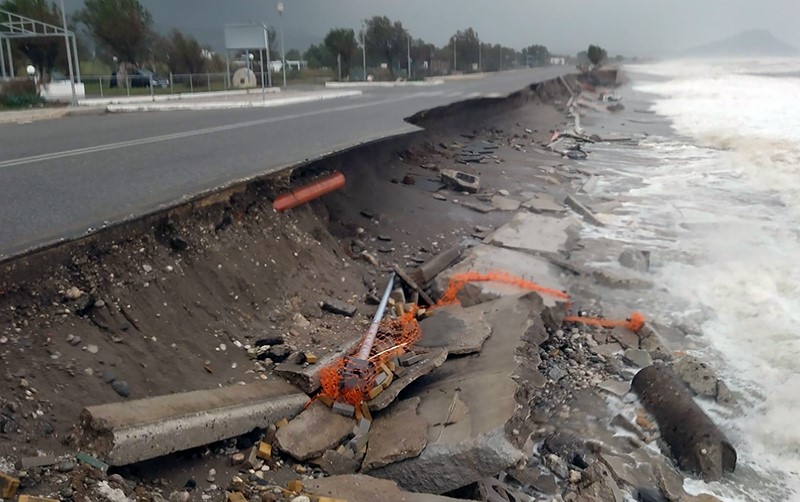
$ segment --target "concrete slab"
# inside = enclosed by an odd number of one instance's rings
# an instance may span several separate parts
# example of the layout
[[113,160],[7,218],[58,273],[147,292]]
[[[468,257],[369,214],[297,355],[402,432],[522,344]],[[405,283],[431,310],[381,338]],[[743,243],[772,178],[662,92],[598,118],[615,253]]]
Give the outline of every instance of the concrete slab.
[[492,206],[497,209],[503,211],[515,211],[519,209],[521,205],[520,201],[507,197],[499,195],[492,196],[491,202]]
[[341,358],[349,354],[360,344],[361,337],[350,340],[336,350],[317,360],[317,362],[309,365],[299,364],[293,361],[287,360],[277,365],[273,373],[283,378],[303,391],[308,394],[312,394],[318,390],[321,386],[320,377],[320,371],[324,368],[333,364]]
[[570,233],[577,231],[576,221],[571,218],[557,218],[526,212],[520,212],[507,224],[501,227],[486,239],[487,243],[515,249],[522,249],[537,252],[553,252],[566,251]]
[[342,500],[355,501],[385,501],[408,502],[463,502],[463,499],[457,499],[429,494],[405,492],[399,488],[395,482],[389,480],[374,478],[369,476],[355,474],[316,479],[304,480],[305,491],[319,497],[329,497]]
[[430,349],[423,349],[428,351],[422,360],[406,368],[406,372],[401,377],[394,380],[391,385],[368,403],[369,411],[379,411],[385,409],[395,400],[402,390],[418,379],[432,372],[443,364],[447,358],[448,354],[447,350],[442,348],[434,348]]
[[517,371],[516,353],[525,333],[544,309],[543,301],[536,295],[530,294],[519,297],[506,297],[484,304],[486,319],[494,326],[494,335],[489,338],[480,354],[448,360],[442,367],[417,384],[416,393],[421,399],[419,411],[431,425],[428,431],[428,447],[417,457],[392,464],[372,472],[376,476],[395,480],[406,489],[423,492],[444,493],[498,473],[526,458],[526,454],[518,448],[505,436],[504,427],[517,410],[515,396],[518,387],[514,377]]
[[[482,244],[475,247],[470,250],[463,261],[438,276],[435,282],[435,289],[440,293],[445,291],[451,277],[456,274],[471,271],[485,273],[501,271],[517,277],[521,277],[548,288],[552,288],[560,291],[564,289],[559,268],[551,264],[549,260],[529,253]],[[523,294],[527,291],[511,284],[490,281],[471,284],[467,286],[459,297],[463,306],[467,307],[483,301],[511,295],[515,296]],[[547,306],[555,306],[556,298],[544,297]]]
[[601,219],[588,208],[574,197],[570,195],[565,199],[565,203],[577,213],[583,217],[584,221],[596,226],[605,226]]
[[258,427],[264,428],[282,418],[291,418],[299,413],[308,400],[307,395],[282,380],[276,379],[203,391],[196,391],[125,402],[86,407],[80,416],[81,448],[94,454],[115,467],[150,459],[244,434]]
[[552,195],[546,194],[538,194],[533,196],[533,197],[522,203],[522,207],[534,212],[535,213],[563,213],[566,209],[563,205],[556,202]]
[[276,443],[280,449],[294,458],[301,461],[321,456],[327,450],[335,447],[351,434],[356,423],[354,419],[337,414],[320,402],[316,401],[288,424],[278,429],[275,436]]
[[474,353],[480,351],[485,341],[491,336],[492,327],[484,318],[484,310],[480,305],[466,308],[459,305],[449,305],[435,310],[432,315],[420,323],[422,337],[416,346],[432,348],[436,347],[444,348],[452,355],[460,355]]
[[423,450],[427,444],[428,438],[427,432],[428,426],[427,420],[418,414],[417,410],[420,403],[420,397],[415,397],[397,402],[385,413],[376,418],[369,432],[369,442],[367,452],[362,465],[362,472],[367,472],[373,469],[382,467],[395,462],[418,456]]

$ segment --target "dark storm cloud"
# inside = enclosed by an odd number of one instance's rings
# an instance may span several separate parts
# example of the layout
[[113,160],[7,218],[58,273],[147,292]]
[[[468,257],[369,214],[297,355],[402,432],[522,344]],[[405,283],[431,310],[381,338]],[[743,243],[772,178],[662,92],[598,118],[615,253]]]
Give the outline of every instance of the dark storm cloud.
[[[543,43],[555,51],[574,52],[594,42],[604,45],[612,53],[639,54],[662,54],[732,35],[747,29],[765,28],[792,45],[800,46],[800,31],[795,27],[800,14],[800,0],[552,0],[548,2],[536,0],[284,0],[286,7],[284,18],[287,47],[305,48],[311,43],[319,41],[330,28],[336,26],[358,28],[362,19],[374,15],[385,15],[402,22],[414,36],[442,45],[455,30],[473,26],[484,40],[518,48],[535,43]],[[174,27],[190,32],[203,41],[218,48],[222,46],[222,27],[223,23],[255,21],[278,25],[275,0],[140,0],[154,15],[158,29],[164,31]],[[82,5],[82,0],[66,0],[71,9]]]

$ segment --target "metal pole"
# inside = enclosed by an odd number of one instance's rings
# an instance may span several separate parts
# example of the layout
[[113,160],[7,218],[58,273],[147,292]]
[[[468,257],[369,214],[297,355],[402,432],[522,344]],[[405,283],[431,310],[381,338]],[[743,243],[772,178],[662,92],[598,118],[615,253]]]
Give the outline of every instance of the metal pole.
[[81,71],[80,68],[78,51],[77,46],[76,36],[73,32],[72,36],[73,52],[75,60],[75,64],[77,83],[82,83]]
[[372,347],[374,344],[378,329],[384,313],[394,285],[395,273],[392,273],[379,305],[376,313],[373,319],[367,334],[358,354],[358,358],[362,360],[368,360]]
[[341,65],[341,53],[337,53],[337,59],[338,77],[337,81],[341,82],[342,78]]
[[207,86],[208,92],[211,92],[211,84],[210,79],[210,75],[207,71]]
[[100,95],[102,99],[104,97],[104,93],[103,86],[102,76],[99,77]]
[[6,46],[9,64],[9,68],[10,70],[9,74],[11,78],[15,78],[15,72],[12,52],[11,49],[10,39],[6,38]]
[[363,69],[363,80],[366,81],[367,79],[366,52],[366,27],[362,22],[362,47]]
[[149,81],[150,87],[151,100],[155,103],[154,84],[153,79],[151,74]]
[[5,61],[5,57],[4,53],[2,49],[2,42],[3,38],[1,36],[0,39],[0,77],[5,78],[7,77]]
[[478,39],[479,58],[478,65],[478,71],[481,72],[482,70],[482,45],[479,38]]
[[174,91],[174,76],[172,72],[170,70],[170,95],[172,95]]
[[63,0],[60,0],[60,4],[64,34],[64,39],[66,47],[66,51],[71,89],[71,99],[70,106],[77,106],[77,98],[75,86],[75,79],[72,56],[72,51],[69,34],[67,26],[65,9]]
[[269,47],[269,41],[267,35],[268,31],[265,25],[265,39],[267,66],[267,72],[268,84],[271,89],[273,85],[271,73],[271,65]]
[[262,92],[262,100],[265,100],[265,89],[266,81],[265,83],[264,63],[263,52],[259,49],[259,53],[261,65],[261,70]]
[[229,51],[226,48],[226,81],[225,79],[226,85],[226,89],[230,89],[231,87],[230,65]]
[[193,78],[192,74],[189,74],[190,88],[190,93],[194,93],[193,82]]
[[453,39],[454,62],[453,74],[457,71],[457,52],[456,48],[457,40],[457,36],[454,36]]
[[282,9],[279,13],[280,24],[281,36],[281,55],[283,75],[283,85],[284,89],[287,85],[286,66],[285,52],[284,37],[284,31],[282,17]]
[[407,76],[408,80],[411,80],[411,64],[410,43],[410,33],[407,33]]

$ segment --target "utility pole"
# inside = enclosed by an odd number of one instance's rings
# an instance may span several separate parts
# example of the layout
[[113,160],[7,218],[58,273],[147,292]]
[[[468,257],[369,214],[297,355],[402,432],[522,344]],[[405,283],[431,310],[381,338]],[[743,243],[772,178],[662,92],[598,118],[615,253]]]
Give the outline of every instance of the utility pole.
[[454,74],[457,70],[457,53],[456,49],[457,39],[457,35],[453,35],[453,48],[454,62],[453,72]]
[[284,31],[283,26],[282,15],[284,11],[284,2],[277,2],[277,9],[279,14],[279,18],[281,37],[281,57],[282,63],[283,81],[283,85],[284,89],[287,85],[286,68],[285,50],[284,39]]
[[476,32],[476,36],[478,39],[478,53],[479,57],[478,66],[478,71],[481,72],[482,70],[482,45],[480,39],[477,35],[477,33]]
[[68,66],[71,88],[71,99],[70,106],[77,106],[77,98],[75,84],[73,63],[71,46],[67,27],[66,16],[64,5],[64,1],[60,0],[60,4],[64,34],[64,38],[66,47],[66,53],[68,61]]

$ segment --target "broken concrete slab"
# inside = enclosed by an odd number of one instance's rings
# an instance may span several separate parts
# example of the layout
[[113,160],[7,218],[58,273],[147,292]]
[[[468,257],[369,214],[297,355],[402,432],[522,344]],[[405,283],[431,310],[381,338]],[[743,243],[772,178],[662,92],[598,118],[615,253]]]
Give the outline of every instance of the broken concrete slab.
[[519,209],[521,205],[520,201],[507,197],[500,195],[496,195],[491,197],[491,203],[493,207],[501,211],[515,211]]
[[346,474],[352,474],[358,472],[361,466],[361,456],[357,455],[354,451],[348,448],[343,448],[335,450],[328,450],[319,458],[309,461],[318,466],[326,473],[331,476]]
[[514,249],[522,249],[535,252],[555,252],[566,251],[569,240],[576,235],[578,228],[573,218],[557,218],[531,213],[522,212],[515,215],[511,221],[497,230],[487,238],[486,243]]
[[439,274],[458,260],[462,256],[462,252],[461,248],[457,246],[448,249],[436,255],[432,258],[421,265],[411,273],[411,277],[415,283],[422,287],[428,284]]
[[494,211],[495,207],[491,205],[475,201],[466,200],[461,202],[461,205],[469,209],[485,214]]
[[401,490],[394,481],[376,478],[361,474],[337,476],[325,478],[304,480],[305,491],[319,497],[329,497],[342,500],[355,501],[387,501],[410,502],[457,502],[463,500],[422,493],[414,493]]
[[528,294],[523,296],[501,298],[482,305],[486,309],[485,318],[494,328],[494,332],[478,355],[447,360],[437,371],[418,383],[416,391],[421,400],[419,411],[429,422],[428,445],[419,456],[372,471],[375,476],[396,480],[402,487],[415,491],[444,493],[496,474],[525,459],[527,455],[505,435],[504,426],[515,414],[517,385],[515,377],[517,369],[517,351],[528,328],[540,321],[545,304],[538,295]]
[[356,307],[352,305],[341,302],[335,300],[329,299],[330,300],[323,301],[320,305],[323,310],[331,313],[348,317],[353,317],[357,311]]
[[[500,270],[513,276],[525,278],[545,287],[560,291],[564,289],[559,269],[553,265],[549,260],[523,251],[519,251],[481,244],[471,249],[463,261],[440,275],[436,280],[434,289],[440,294],[446,290],[451,276],[466,272],[490,273]],[[499,282],[489,281],[470,284],[458,296],[463,306],[468,307],[477,303],[506,296],[517,296],[527,291],[515,285]],[[544,298],[546,306],[554,306],[557,302],[556,298],[548,296]]]
[[648,366],[652,364],[652,359],[648,352],[642,349],[630,348],[626,349],[623,355],[624,360],[637,367],[642,368]]
[[446,169],[441,171],[441,179],[443,183],[460,192],[477,193],[480,189],[480,177],[475,176],[461,171]]
[[426,375],[432,372],[441,366],[447,358],[448,354],[447,350],[442,348],[436,349],[430,349],[422,355],[424,356],[421,360],[406,368],[405,373],[399,378],[394,379],[391,385],[375,397],[369,401],[368,406],[370,411],[379,411],[385,409],[395,400],[402,390],[421,377]]
[[645,323],[638,333],[640,341],[640,348],[647,351],[654,360],[661,360],[668,361],[673,358],[665,345],[663,339],[653,326],[652,324],[645,322]]
[[484,309],[479,305],[465,308],[460,305],[449,305],[434,310],[432,315],[420,323],[422,337],[416,346],[429,348],[438,347],[445,348],[451,355],[461,355],[479,352],[486,341],[492,333],[492,327],[484,318]]
[[418,456],[423,450],[427,444],[428,438],[427,432],[428,424],[426,419],[417,413],[420,400],[419,396],[394,403],[384,414],[377,417],[369,433],[369,442],[366,455],[362,465],[362,471],[365,472],[388,465],[395,462]]
[[356,422],[352,419],[335,413],[321,402],[316,401],[287,425],[278,429],[275,436],[276,445],[284,452],[301,461],[321,456],[325,451],[338,445],[350,435]]
[[343,357],[351,353],[359,344],[362,338],[354,338],[334,351],[317,360],[315,364],[308,365],[300,364],[296,361],[292,360],[287,360],[277,365],[274,370],[275,374],[283,378],[300,389],[307,394],[312,394],[318,390],[321,386],[320,377],[320,373],[322,369],[331,365]]
[[625,395],[629,392],[631,387],[629,382],[625,382],[611,379],[609,379],[597,384],[599,388],[617,396],[621,397]]
[[277,378],[243,385],[235,385],[222,388],[161,396],[145,399],[87,407],[81,412],[79,441],[82,448],[93,452],[111,465],[119,466],[142,461],[245,434],[258,427],[264,428],[282,418],[295,417],[308,401],[307,395],[288,383]]
[[610,336],[619,343],[622,347],[626,349],[639,347],[639,337],[636,333],[624,326],[616,326],[611,331]]
[[577,213],[583,217],[584,221],[596,226],[604,226],[604,224],[593,212],[571,195],[569,195],[565,200],[565,204],[571,208]]
[[527,209],[535,213],[560,213],[565,211],[566,209],[563,205],[556,202],[552,195],[546,194],[538,194],[522,203],[522,207]]

